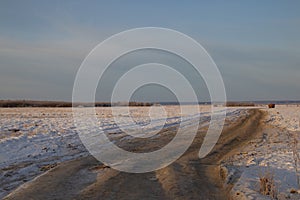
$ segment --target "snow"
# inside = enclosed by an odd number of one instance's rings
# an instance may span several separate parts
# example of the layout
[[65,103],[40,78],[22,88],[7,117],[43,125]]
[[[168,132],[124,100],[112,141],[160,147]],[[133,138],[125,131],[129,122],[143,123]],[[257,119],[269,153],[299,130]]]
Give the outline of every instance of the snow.
[[[266,127],[264,130],[262,139],[256,138],[250,144],[228,160],[226,166],[230,172],[228,177],[237,181],[234,185],[232,192],[234,199],[270,199],[270,197],[261,195],[259,192],[260,188],[259,183],[259,178],[268,173],[273,174],[277,193],[277,199],[300,199],[300,195],[296,193],[298,189],[300,189],[297,183],[297,177],[295,169],[295,163],[293,155],[293,149],[300,154],[299,145],[293,145],[294,138],[295,139],[300,142],[299,125],[300,107],[296,105],[277,105],[275,109],[262,109],[268,113],[265,123]],[[300,164],[298,160],[298,166]]]
[[283,128],[287,129],[291,131],[298,131],[300,130],[299,126],[300,112],[300,106],[298,105],[277,105],[275,109],[266,109],[268,110],[269,118],[267,121],[267,123],[269,123],[276,127]]
[[[72,108],[0,108],[0,115],[0,198],[1,198],[23,183],[31,180],[42,173],[45,170],[55,166],[60,162],[77,158],[83,156],[90,155],[81,142],[76,129],[73,118]],[[96,113],[99,124],[107,134],[111,136],[111,139],[120,139],[125,140],[129,138],[120,130],[129,130],[137,124],[141,129],[146,127],[155,131],[162,128],[162,123],[165,127],[177,125],[180,121],[182,116],[184,124],[199,123],[196,119],[200,117],[202,127],[210,122],[211,106],[185,105],[186,114],[181,113],[180,106],[163,106],[167,119],[163,118],[159,115],[151,114],[151,107],[130,107],[130,112],[117,116],[122,118],[122,123],[117,125],[114,120],[114,116],[110,108],[96,108]],[[239,117],[240,111],[232,108],[228,110],[228,115],[233,120]],[[128,123],[131,118],[133,119],[133,123]],[[220,107],[219,110],[221,113],[224,108]],[[81,110],[86,108],[77,108]],[[151,118],[149,117],[149,110]]]
[[[73,119],[72,108],[0,108],[0,198],[1,198],[25,182],[30,181],[48,168],[50,168],[63,161],[74,159],[79,157],[89,155],[79,138]],[[299,115],[300,107],[289,105],[288,106],[282,105],[274,109],[260,108],[268,112],[268,116],[264,122],[270,127],[269,131],[264,132],[262,141],[261,139],[253,140],[251,144],[230,159],[231,166],[227,164],[228,172],[228,182],[234,180],[233,194],[238,193],[246,199],[256,198],[261,199],[268,199],[268,197],[259,195],[259,174],[263,174],[267,169],[273,173],[282,199],[288,197],[296,199],[300,197],[295,194],[289,193],[292,188],[298,189],[297,185],[294,166],[293,153],[291,147],[291,137],[294,135],[299,136]],[[110,108],[96,108],[96,112],[99,124],[111,138],[126,140],[130,137],[121,131],[125,129],[130,130],[135,125],[139,125],[140,128],[146,127],[155,131],[161,128],[162,123],[165,127],[178,125],[182,116],[185,123],[196,123],[196,118],[200,117],[201,121],[201,126],[208,125],[211,113],[211,106],[190,106],[186,105],[185,108],[189,114],[182,114],[179,106],[164,106],[165,111],[167,118],[163,118],[159,115],[152,114],[152,120],[149,116],[149,110],[152,107],[131,107],[129,112],[120,115],[122,124],[116,124]],[[248,107],[243,108],[227,108],[227,112],[228,120],[225,126],[230,126],[230,122],[239,118],[244,109],[248,109]],[[129,122],[129,118],[133,118],[134,124]],[[222,112],[224,108],[220,107],[218,112]]]

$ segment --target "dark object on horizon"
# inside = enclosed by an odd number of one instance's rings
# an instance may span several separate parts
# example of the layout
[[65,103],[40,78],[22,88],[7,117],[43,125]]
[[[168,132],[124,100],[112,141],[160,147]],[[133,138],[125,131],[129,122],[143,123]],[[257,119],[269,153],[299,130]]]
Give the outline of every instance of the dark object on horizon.
[[0,108],[5,107],[54,107],[73,107],[71,106],[78,107],[102,107],[121,106],[152,106],[153,104],[154,103],[146,102],[131,102],[127,103],[121,102],[117,102],[112,104],[111,102],[105,102],[85,103],[76,103],[59,101],[43,101],[25,100],[0,100]]
[[227,102],[226,105],[226,107],[253,107],[256,105],[252,102]]
[[275,104],[268,104],[268,108],[275,108]]

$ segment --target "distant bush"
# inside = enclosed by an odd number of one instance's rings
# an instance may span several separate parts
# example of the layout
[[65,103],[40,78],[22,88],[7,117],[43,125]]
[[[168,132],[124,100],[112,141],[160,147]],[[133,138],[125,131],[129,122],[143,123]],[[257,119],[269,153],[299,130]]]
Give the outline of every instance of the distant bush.
[[228,107],[251,107],[255,106],[255,104],[251,102],[227,102],[226,105]]
[[268,104],[268,108],[275,108],[275,104]]
[[0,100],[0,107],[71,107],[72,105],[72,103],[67,102],[49,101],[39,101],[21,100]]
[[153,104],[154,103],[144,102],[128,102],[130,103],[123,102],[119,102],[111,104],[110,102],[106,102],[86,103],[76,103],[72,104],[71,102],[48,101],[40,101],[20,100],[0,100],[0,107],[72,107],[73,104],[76,107],[94,107],[92,106],[98,107],[102,107],[121,106],[152,106]]

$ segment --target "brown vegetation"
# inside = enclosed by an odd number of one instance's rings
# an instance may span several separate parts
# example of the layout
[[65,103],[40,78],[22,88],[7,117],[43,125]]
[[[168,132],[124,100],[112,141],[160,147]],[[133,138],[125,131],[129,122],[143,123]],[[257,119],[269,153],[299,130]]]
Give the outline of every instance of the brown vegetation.
[[67,102],[49,101],[38,101],[20,100],[0,100],[0,107],[71,107],[72,105],[72,103]]
[[251,107],[255,106],[255,104],[251,102],[227,102],[226,105],[228,107]]
[[274,179],[274,174],[269,171],[271,170],[267,170],[263,175],[262,173],[259,177],[260,183],[260,193],[264,195],[270,196],[273,199],[277,199],[277,190]]
[[0,107],[70,107],[74,106],[76,107],[80,106],[85,107],[91,107],[93,106],[98,107],[102,107],[121,106],[128,106],[126,105],[133,106],[152,106],[153,104],[154,103],[142,102],[128,102],[130,103],[122,102],[113,103],[108,102],[104,102],[86,103],[76,103],[72,104],[72,102],[52,101],[41,101],[21,100],[0,100]]
[[268,104],[268,107],[271,108],[275,108],[275,104]]

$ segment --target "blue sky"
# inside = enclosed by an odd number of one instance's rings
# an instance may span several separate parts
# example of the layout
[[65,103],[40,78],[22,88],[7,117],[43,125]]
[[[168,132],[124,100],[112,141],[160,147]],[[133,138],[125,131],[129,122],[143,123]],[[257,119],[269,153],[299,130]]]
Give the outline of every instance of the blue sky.
[[[203,45],[214,60],[222,74],[229,100],[300,100],[300,38],[300,1],[204,1],[77,1],[15,1],[1,0],[0,5],[0,99],[14,99],[71,100],[73,84],[76,73],[85,56],[99,43],[113,34],[133,28],[150,26],[170,28],[185,33]],[[152,88],[146,93],[142,93],[143,100],[165,100],[169,97],[161,97],[169,92],[160,89],[156,91]],[[206,92],[201,90],[200,100],[207,100]],[[106,100],[106,94],[99,94],[99,100]],[[147,93],[149,97],[145,97]]]

